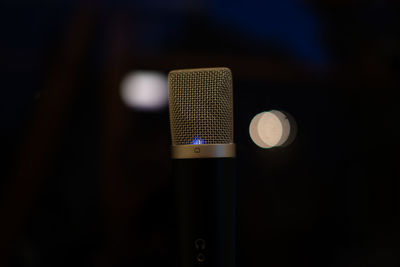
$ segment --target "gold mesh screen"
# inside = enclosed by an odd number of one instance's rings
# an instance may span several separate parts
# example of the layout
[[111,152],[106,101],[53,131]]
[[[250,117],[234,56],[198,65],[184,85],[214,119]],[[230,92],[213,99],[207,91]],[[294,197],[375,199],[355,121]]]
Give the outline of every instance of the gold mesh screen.
[[207,68],[203,69],[197,69],[175,70],[170,72],[168,77],[169,89],[169,105],[171,129],[172,141],[172,145],[201,144],[226,144],[233,143],[233,107],[232,84],[232,77],[230,69],[226,68]]

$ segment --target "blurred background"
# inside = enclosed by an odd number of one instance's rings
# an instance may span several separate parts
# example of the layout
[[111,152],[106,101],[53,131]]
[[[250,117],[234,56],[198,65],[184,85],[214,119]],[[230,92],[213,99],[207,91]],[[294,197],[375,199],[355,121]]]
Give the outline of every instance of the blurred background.
[[[166,75],[171,69],[224,66],[231,68],[234,79],[235,119],[235,141],[237,145],[238,210],[237,215],[237,266],[400,266],[400,210],[398,98],[400,59],[400,27],[399,4],[396,0],[342,1],[168,0],[68,0],[3,0],[0,4],[0,156],[0,267],[95,266],[176,266],[176,227],[171,173],[169,121],[165,90]],[[249,135],[249,125],[255,114],[272,109],[288,111],[298,123],[297,138],[287,147],[263,149],[254,144]],[[142,89],[135,93],[138,83]]]

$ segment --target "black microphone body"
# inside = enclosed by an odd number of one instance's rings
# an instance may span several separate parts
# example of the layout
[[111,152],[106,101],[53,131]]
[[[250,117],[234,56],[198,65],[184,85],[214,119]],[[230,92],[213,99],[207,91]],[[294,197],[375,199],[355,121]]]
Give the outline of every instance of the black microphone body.
[[231,267],[235,266],[235,193],[234,162],[234,158],[206,158],[204,159],[177,159],[173,160],[173,168],[176,190],[178,209],[179,249],[179,256],[180,266],[185,267],[199,266],[210,267]]

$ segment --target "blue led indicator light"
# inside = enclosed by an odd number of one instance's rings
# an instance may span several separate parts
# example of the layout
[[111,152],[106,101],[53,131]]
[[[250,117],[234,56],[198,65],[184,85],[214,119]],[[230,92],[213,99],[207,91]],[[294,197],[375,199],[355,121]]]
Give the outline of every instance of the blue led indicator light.
[[191,142],[191,144],[204,144],[204,140],[200,138],[194,138]]

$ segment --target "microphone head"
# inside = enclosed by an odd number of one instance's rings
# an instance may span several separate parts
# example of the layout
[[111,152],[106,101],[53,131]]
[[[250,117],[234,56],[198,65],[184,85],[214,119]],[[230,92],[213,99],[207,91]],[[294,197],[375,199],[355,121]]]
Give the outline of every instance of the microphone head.
[[232,75],[230,69],[224,67],[216,68],[187,69],[171,71],[168,76],[169,92],[169,103],[170,121],[172,141],[172,146],[197,145],[226,145],[233,144],[233,108]]

